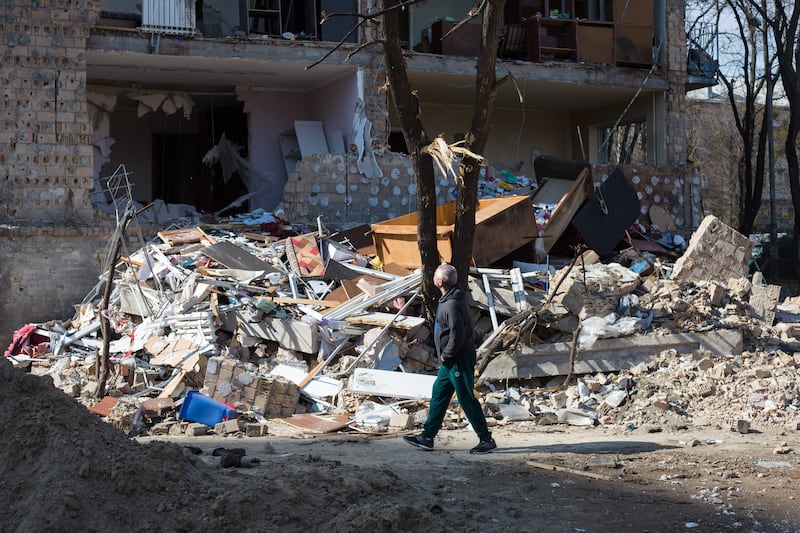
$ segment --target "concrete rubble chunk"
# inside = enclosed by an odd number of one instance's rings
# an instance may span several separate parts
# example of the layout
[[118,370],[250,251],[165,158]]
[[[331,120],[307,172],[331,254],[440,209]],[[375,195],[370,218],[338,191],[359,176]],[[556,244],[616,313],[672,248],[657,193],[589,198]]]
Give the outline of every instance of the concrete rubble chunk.
[[690,281],[697,282],[702,282],[710,280],[723,280],[746,277],[749,271],[749,261],[754,244],[751,240],[712,215],[708,215],[703,220],[690,239],[688,247],[681,257],[676,260],[672,273],[671,279],[682,282]]

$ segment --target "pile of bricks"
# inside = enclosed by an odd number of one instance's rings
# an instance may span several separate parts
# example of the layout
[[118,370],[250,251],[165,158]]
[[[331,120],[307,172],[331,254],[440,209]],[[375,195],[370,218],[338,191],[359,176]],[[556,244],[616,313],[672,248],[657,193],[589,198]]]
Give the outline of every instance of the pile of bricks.
[[287,417],[294,414],[300,395],[300,389],[296,384],[280,376],[264,376],[249,372],[240,361],[224,357],[213,357],[208,360],[202,393],[220,402],[248,410],[253,410],[267,417]]

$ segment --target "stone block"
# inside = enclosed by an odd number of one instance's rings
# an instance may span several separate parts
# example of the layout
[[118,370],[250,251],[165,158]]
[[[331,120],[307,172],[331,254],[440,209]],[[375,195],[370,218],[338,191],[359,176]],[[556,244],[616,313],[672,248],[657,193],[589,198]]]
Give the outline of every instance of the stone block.
[[713,368],[714,366],[714,362],[711,358],[707,357],[704,358],[697,362],[697,368],[702,371],[707,371]]
[[389,425],[391,427],[397,428],[404,429],[411,427],[412,421],[412,416],[406,413],[393,413],[390,418]]
[[750,421],[739,419],[731,423],[731,430],[737,432],[741,434],[745,434],[749,433],[750,427]]
[[727,296],[727,290],[720,283],[713,282],[708,285],[709,301],[714,307],[718,307],[722,306],[724,300]]
[[226,435],[243,431],[245,426],[245,422],[237,418],[232,419],[224,421],[219,423],[214,426],[215,433],[222,435]]
[[261,422],[247,422],[245,430],[246,436],[251,437],[260,437],[268,435],[268,424]]
[[[188,436],[202,436],[207,434],[209,429],[206,425],[199,423],[191,423],[186,426],[185,434]],[[181,427],[177,424],[171,427]],[[170,431],[171,435],[173,433]]]

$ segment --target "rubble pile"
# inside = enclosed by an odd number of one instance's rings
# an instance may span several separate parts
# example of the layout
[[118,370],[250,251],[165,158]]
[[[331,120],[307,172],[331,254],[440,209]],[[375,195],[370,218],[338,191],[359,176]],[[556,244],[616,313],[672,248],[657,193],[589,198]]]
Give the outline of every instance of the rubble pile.
[[[133,434],[265,436],[271,421],[279,420],[305,430],[379,432],[408,430],[422,419],[437,365],[420,301],[422,272],[380,262],[365,227],[343,232],[298,228],[266,213],[252,213],[228,223],[174,228],[158,232],[158,240],[108,260],[110,267],[70,321],[21,326],[5,356],[16,366],[51,378],[55,386],[116,427]],[[800,395],[794,369],[800,360],[796,323],[799,304],[791,299],[780,300],[780,287],[766,285],[760,275],[747,276],[751,243],[713,217],[706,218],[679,259],[633,244],[609,260],[587,251],[563,267],[515,262],[513,268],[472,267],[468,285],[479,348],[478,385],[491,424],[534,424],[611,425],[625,430],[677,428],[700,424],[728,425],[740,432],[754,425],[784,425],[798,429]],[[455,408],[445,427],[463,427],[463,417]],[[106,356],[110,366],[103,377]]]

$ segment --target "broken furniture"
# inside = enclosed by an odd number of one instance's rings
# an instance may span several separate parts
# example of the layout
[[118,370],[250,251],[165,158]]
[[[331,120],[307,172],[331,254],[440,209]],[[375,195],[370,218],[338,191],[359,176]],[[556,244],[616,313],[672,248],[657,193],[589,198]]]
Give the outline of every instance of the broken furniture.
[[536,249],[545,254],[549,253],[569,227],[574,217],[586,202],[593,198],[592,176],[587,166],[582,162],[566,160],[548,159],[541,156],[534,161],[537,177],[543,184],[533,197],[533,204],[556,204],[543,226],[538,231],[541,243]]
[[553,59],[560,60],[575,59],[577,50],[576,29],[576,21],[572,19],[565,19],[542,17],[534,17],[528,21],[528,57],[530,61],[540,62],[544,59]]
[[575,215],[572,221],[584,240],[590,248],[602,256],[611,252],[621,240],[627,230],[636,220],[639,215],[640,203],[638,196],[619,168],[616,168],[604,183],[596,188],[594,201],[587,202]]
[[527,59],[527,24],[517,23],[512,24],[506,24],[504,28],[502,41],[499,52],[499,56],[504,59],[510,58],[513,59]]
[[608,64],[629,67],[648,67],[653,64],[654,18],[654,1],[649,0],[510,0],[505,4],[504,19],[506,25],[523,24],[527,25],[527,53],[529,61],[556,60],[576,60],[580,62]]
[[[537,237],[530,196],[512,196],[499,198],[479,200],[475,216],[475,230],[473,250],[473,259],[476,265],[487,266],[530,243]],[[421,263],[417,233],[418,213],[415,212],[371,225],[377,254],[384,264],[392,263],[410,269],[421,268]],[[452,256],[452,245],[451,241],[455,222],[455,202],[438,205],[436,211],[436,229],[437,247],[443,259],[448,262]]]

